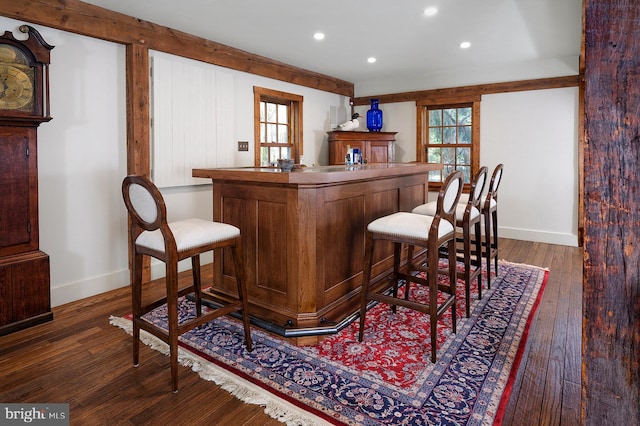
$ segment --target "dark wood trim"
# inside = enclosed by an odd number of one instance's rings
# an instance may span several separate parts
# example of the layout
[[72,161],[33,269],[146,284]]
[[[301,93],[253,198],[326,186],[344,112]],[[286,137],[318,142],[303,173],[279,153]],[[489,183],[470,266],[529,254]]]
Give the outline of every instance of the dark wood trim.
[[303,111],[303,103],[304,97],[300,95],[255,86],[253,87],[254,97],[254,167],[260,167],[261,159],[260,124],[260,103],[264,97],[271,98],[279,102],[287,101],[290,105],[290,128],[292,140],[292,157],[298,165],[300,162],[300,157],[304,154],[302,121]]
[[585,128],[585,109],[584,107],[585,99],[585,14],[586,6],[583,1],[582,16],[582,28],[581,45],[579,63],[579,83],[578,106],[578,190],[578,247],[584,247],[584,154],[584,148],[586,139]]
[[[462,104],[468,103],[472,108],[472,146],[471,175],[473,177],[480,167],[480,111],[481,103],[479,95],[474,97],[461,99],[456,102],[454,99],[441,100],[433,104],[421,101],[416,101],[416,116],[417,120],[416,139],[416,161],[421,162],[427,162],[428,160],[426,153],[426,143],[428,138],[424,124],[428,119],[425,112],[427,106],[433,105],[437,107],[445,107],[449,105],[453,107],[458,107]],[[442,184],[438,182],[429,182],[429,191],[438,191]],[[465,184],[466,189],[469,184]]]
[[166,27],[76,0],[0,0],[0,15],[86,36],[126,45],[136,45],[228,68],[337,94],[352,97],[354,93],[353,83],[300,68]]
[[145,47],[138,45],[127,45],[126,54],[126,81],[127,103],[127,140],[129,141],[127,161],[127,172],[139,174],[150,177],[150,126],[136,123],[150,123],[150,111],[149,107],[150,95],[149,52]]
[[477,98],[483,95],[501,93],[569,87],[575,87],[579,85],[579,76],[575,76],[558,77],[508,82],[455,87],[390,94],[374,95],[354,98],[352,103],[356,106],[368,105],[371,98],[378,98],[380,103],[392,103],[418,101],[430,104],[457,102]]
[[582,406],[582,419],[584,425],[640,425],[640,280],[638,267],[640,262],[639,226],[640,222],[640,118],[640,25],[640,3],[627,0],[590,0],[586,3],[585,26],[585,120],[586,142],[584,147],[585,189],[585,244],[583,301],[584,319],[583,323]]
[[[149,52],[146,47],[135,44],[128,44],[126,48],[126,76],[127,110],[127,174],[137,174],[150,177],[150,166],[151,162],[150,155],[151,149],[150,124],[150,86],[149,63]],[[142,262],[143,281],[147,282],[151,278],[150,259],[146,256]],[[132,253],[129,252],[129,270],[132,271]]]

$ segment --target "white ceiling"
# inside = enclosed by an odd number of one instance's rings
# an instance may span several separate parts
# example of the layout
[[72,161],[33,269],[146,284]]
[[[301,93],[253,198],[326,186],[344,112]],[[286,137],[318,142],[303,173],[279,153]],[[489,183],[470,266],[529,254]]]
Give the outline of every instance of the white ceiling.
[[[345,80],[371,91],[374,87],[381,93],[398,92],[446,86],[448,77],[456,76],[466,84],[577,74],[581,35],[582,0],[322,0],[84,0],[83,1],[292,65]],[[429,17],[422,12],[431,6],[438,7],[437,15]],[[323,41],[316,41],[312,36],[319,30],[327,35]],[[458,47],[462,41],[470,41],[471,47],[465,50]],[[372,65],[366,61],[371,55],[378,59]],[[503,76],[507,71],[512,77]]]

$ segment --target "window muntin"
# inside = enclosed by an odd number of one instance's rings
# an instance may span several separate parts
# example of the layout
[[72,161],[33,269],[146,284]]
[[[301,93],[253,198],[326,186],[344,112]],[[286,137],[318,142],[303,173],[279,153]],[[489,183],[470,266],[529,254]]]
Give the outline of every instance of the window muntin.
[[254,86],[255,108],[256,155],[255,165],[260,167],[273,166],[281,158],[290,158],[297,162],[302,154],[301,126],[302,96],[255,87]]
[[443,169],[429,172],[429,182],[442,183],[448,174],[455,170],[459,170],[463,172],[465,183],[469,183],[471,179],[474,156],[473,125],[473,103],[449,106],[428,106],[424,108],[426,128],[426,141],[424,145],[426,150],[426,162],[443,163]]
[[276,100],[260,100],[260,165],[263,166],[273,165],[280,158],[290,158],[293,144],[290,141],[290,111],[289,102],[283,103]]

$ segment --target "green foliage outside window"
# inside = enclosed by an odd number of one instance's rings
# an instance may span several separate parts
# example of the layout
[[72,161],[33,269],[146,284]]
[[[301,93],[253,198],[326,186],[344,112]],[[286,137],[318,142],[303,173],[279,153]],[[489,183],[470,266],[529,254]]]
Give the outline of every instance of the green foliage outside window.
[[435,109],[428,109],[428,129],[427,162],[443,163],[443,170],[433,171],[429,173],[429,182],[443,182],[445,177],[454,170],[459,170],[463,172],[465,182],[469,183],[471,179],[472,145],[472,106]]

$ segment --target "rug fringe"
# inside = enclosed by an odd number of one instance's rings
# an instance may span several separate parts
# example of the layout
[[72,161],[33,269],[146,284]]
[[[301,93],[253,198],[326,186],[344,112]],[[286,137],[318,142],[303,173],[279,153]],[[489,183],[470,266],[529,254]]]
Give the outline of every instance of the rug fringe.
[[512,266],[519,266],[524,267],[537,268],[545,271],[549,271],[549,267],[544,267],[533,265],[522,263],[508,261],[503,259],[499,259],[499,264],[504,264]]
[[[332,424],[300,408],[281,399],[253,384],[227,372],[223,369],[204,361],[199,357],[179,347],[178,354],[178,362],[182,365],[190,368],[205,380],[214,382],[240,400],[246,403],[263,406],[265,414],[289,426],[304,426],[329,425]],[[146,345],[164,355],[169,355],[169,347],[165,342],[141,329],[140,340]],[[121,317],[110,316],[109,320],[110,324],[118,327],[132,335],[132,321]]]

